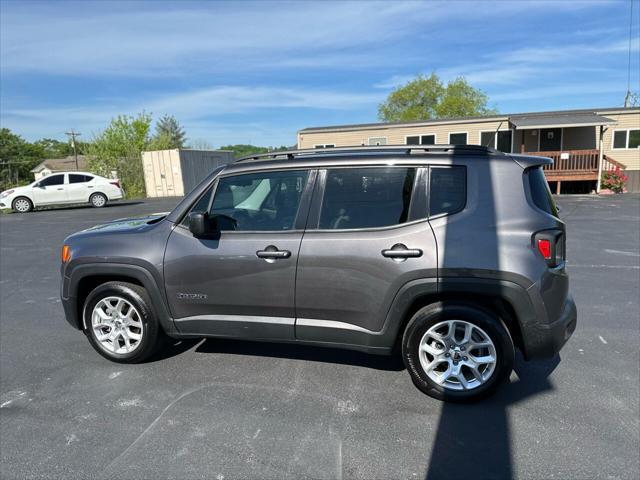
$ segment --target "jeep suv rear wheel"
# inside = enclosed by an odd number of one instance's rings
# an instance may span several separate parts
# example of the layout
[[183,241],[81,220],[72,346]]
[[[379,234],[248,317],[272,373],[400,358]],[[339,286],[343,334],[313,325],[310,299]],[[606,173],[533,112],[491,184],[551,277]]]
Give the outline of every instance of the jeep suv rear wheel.
[[105,357],[113,361],[123,363],[139,363],[149,358],[158,349],[162,333],[152,309],[150,300],[145,289],[137,285],[124,282],[107,282],[94,289],[86,299],[83,312],[85,327],[85,333],[95,350]]
[[402,349],[404,362],[416,386],[425,393],[435,398],[450,401],[468,401],[478,399],[492,393],[509,375],[513,367],[514,355],[514,346],[508,331],[500,319],[485,311],[470,305],[439,302],[419,310],[408,323],[403,339]]

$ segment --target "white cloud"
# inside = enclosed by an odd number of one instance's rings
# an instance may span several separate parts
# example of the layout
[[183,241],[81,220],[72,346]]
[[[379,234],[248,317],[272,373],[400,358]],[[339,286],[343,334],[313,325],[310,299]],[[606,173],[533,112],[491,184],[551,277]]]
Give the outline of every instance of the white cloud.
[[[192,138],[209,138],[220,143],[228,143],[220,132],[233,132],[233,136],[240,134],[236,128],[224,127],[233,123],[218,120],[226,115],[251,112],[258,113],[263,109],[351,110],[375,105],[385,97],[382,93],[350,92],[292,87],[266,87],[262,86],[248,87],[219,85],[185,92],[161,94],[147,99],[130,102],[123,99],[119,101],[75,107],[27,108],[1,108],[2,123],[22,134],[31,137],[51,136],[58,137],[64,132],[57,132],[60,120],[64,120],[64,125],[82,129],[86,138],[105,127],[109,120],[120,114],[136,114],[143,111],[153,113],[155,118],[165,113],[174,115],[181,121]],[[295,141],[295,130],[302,128],[299,124],[291,128],[274,125],[268,129],[269,137],[284,143]],[[260,137],[267,137],[264,126],[252,129],[253,132],[261,132]],[[216,138],[211,136],[214,130],[218,133]]]

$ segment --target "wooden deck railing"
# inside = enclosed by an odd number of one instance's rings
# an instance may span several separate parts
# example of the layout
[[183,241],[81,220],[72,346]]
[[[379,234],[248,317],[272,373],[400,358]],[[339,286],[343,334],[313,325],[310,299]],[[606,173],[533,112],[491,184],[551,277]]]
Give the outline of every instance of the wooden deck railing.
[[597,172],[598,166],[599,151],[596,149],[590,150],[551,151],[545,152],[526,152],[527,155],[550,157],[554,160],[553,164],[544,166],[545,172]]

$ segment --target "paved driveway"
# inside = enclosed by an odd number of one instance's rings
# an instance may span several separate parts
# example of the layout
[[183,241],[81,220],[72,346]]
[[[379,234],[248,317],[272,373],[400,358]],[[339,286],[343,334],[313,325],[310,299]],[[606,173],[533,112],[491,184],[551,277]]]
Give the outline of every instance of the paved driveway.
[[178,343],[153,362],[136,366],[112,364],[95,353],[81,334],[66,324],[59,301],[59,248],[65,235],[106,220],[170,209],[178,200],[120,204],[104,209],[76,208],[0,216],[0,477],[105,478],[417,478],[639,478],[639,381],[640,197],[629,195],[613,197],[564,197],[560,199],[568,229],[568,245],[573,293],[579,308],[579,327],[557,361],[526,363],[519,359],[511,383],[490,400],[470,406],[445,405],[419,393],[397,360],[335,350],[217,340]]

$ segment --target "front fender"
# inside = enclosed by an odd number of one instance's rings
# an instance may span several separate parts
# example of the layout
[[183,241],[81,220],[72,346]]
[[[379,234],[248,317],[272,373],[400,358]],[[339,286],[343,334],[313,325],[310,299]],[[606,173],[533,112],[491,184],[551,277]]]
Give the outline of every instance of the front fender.
[[74,328],[81,329],[86,326],[80,312],[78,293],[82,281],[90,277],[101,276],[99,277],[130,278],[137,280],[147,291],[151,299],[154,309],[159,321],[165,332],[170,335],[177,332],[168,310],[164,291],[149,270],[141,266],[128,264],[114,263],[84,263],[67,270],[63,276],[61,287],[61,298],[67,320]]

